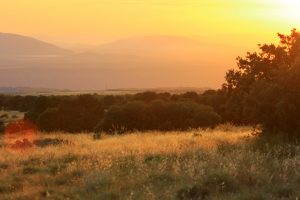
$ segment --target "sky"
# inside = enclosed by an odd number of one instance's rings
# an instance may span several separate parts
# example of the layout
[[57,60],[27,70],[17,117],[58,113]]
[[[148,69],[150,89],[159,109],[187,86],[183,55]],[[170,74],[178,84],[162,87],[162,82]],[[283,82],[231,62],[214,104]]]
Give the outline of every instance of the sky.
[[247,36],[249,44],[255,41],[259,42],[264,39],[275,40],[277,31],[285,33],[294,27],[299,27],[300,21],[300,16],[298,11],[300,8],[300,3],[295,0],[0,0],[0,32],[16,33],[35,37],[62,44],[78,44],[93,45],[112,41],[117,39],[137,36],[158,35],[176,35],[189,37],[201,40],[202,38],[218,37],[220,41],[223,40],[230,42],[239,37],[243,37]]

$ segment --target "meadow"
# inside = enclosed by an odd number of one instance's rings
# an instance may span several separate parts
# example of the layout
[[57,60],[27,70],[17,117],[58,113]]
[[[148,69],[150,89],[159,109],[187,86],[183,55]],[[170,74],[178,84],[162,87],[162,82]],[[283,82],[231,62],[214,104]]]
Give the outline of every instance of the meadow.
[[[277,144],[269,142],[260,142],[249,127],[236,127],[228,125],[221,125],[214,129],[202,129],[183,132],[136,132],[124,135],[102,135],[100,139],[94,139],[91,134],[40,133],[34,137],[42,142],[34,146],[22,149],[13,149],[6,143],[5,135],[0,138],[0,199],[121,199],[177,199],[181,200],[218,199],[300,199],[300,150],[297,144]],[[44,141],[56,141],[48,143]]]

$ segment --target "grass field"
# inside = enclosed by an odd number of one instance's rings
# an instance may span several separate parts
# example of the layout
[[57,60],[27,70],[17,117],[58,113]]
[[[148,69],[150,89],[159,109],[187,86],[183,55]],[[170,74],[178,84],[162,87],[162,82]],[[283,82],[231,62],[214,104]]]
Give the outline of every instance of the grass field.
[[121,199],[212,199],[300,199],[300,148],[295,145],[261,145],[251,133],[251,128],[241,127],[221,126],[213,130],[195,130],[187,132],[175,132],[163,133],[157,132],[137,133],[121,136],[104,136],[99,140],[94,140],[92,135],[84,134],[71,135],[58,133],[36,135],[41,141],[46,138],[59,139],[60,144],[31,147],[22,150],[12,150],[6,143],[3,135],[0,144],[0,199]]

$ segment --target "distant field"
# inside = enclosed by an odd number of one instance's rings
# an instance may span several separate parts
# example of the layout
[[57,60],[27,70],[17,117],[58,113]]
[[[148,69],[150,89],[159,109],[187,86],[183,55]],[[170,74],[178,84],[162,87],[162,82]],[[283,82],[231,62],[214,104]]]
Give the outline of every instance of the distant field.
[[186,132],[173,132],[163,133],[159,132],[137,133],[121,136],[104,136],[99,140],[94,140],[92,135],[82,134],[73,135],[69,134],[53,133],[48,135],[42,134],[35,137],[39,140],[37,146],[21,151],[12,149],[5,143],[7,138],[3,135],[0,144],[0,199],[121,199],[250,199],[297,199],[300,195],[300,150],[298,146],[273,147],[269,146],[259,146],[251,134],[251,129],[246,127],[239,127],[223,126],[213,130],[197,130]]
[[0,90],[0,96],[1,94],[6,95],[11,95],[30,96],[40,96],[38,95],[51,96],[51,95],[58,96],[73,95],[90,94],[109,95],[118,95],[131,94],[135,94],[144,90],[85,90],[79,91],[67,90],[63,90],[39,89],[30,89],[32,88],[24,90],[9,91],[9,92]]
[[134,94],[143,92],[148,91],[157,92],[159,93],[168,92],[172,94],[176,94],[188,92],[193,91],[199,93],[201,93],[210,88],[183,87],[179,87],[159,88],[127,88],[100,90],[63,90],[53,89],[41,88],[37,88],[19,87],[13,88],[0,87],[0,96],[1,94],[10,95],[17,95],[26,96],[31,95],[35,96],[42,95],[48,96],[53,95],[61,95],[59,96],[68,95],[93,94],[106,95],[117,95]]
[[10,123],[10,122],[19,120],[24,118],[24,113],[17,111],[4,111],[0,110],[0,120],[4,122],[6,124]]

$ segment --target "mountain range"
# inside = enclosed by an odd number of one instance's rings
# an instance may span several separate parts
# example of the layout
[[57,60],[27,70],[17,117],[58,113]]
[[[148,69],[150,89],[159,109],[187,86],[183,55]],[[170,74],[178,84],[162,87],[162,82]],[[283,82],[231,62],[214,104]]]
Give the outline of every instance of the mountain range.
[[[233,60],[233,52],[227,50],[223,47],[215,45],[202,43],[189,38],[177,36],[150,36],[130,38],[118,40],[114,42],[103,44],[80,53],[67,49],[33,38],[16,34],[0,33],[0,86],[9,87],[24,87],[82,89],[136,88],[171,87],[185,86],[190,87],[217,87],[222,83],[224,74],[229,64]],[[211,55],[215,55],[215,59],[211,59]]]

